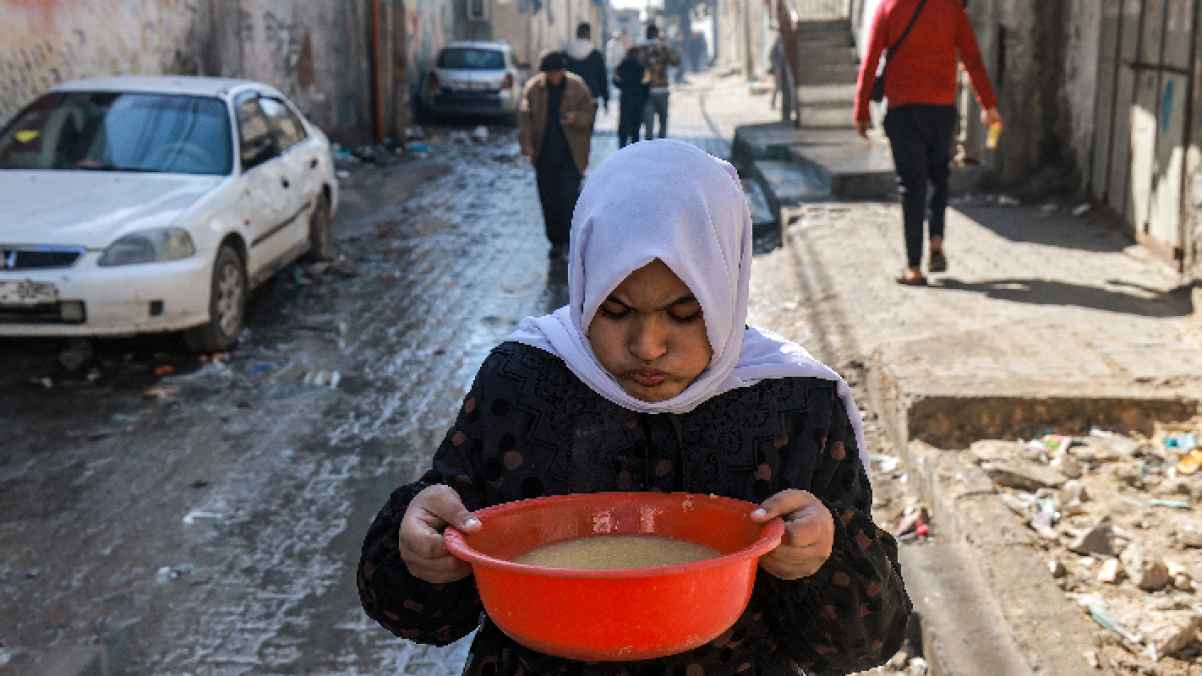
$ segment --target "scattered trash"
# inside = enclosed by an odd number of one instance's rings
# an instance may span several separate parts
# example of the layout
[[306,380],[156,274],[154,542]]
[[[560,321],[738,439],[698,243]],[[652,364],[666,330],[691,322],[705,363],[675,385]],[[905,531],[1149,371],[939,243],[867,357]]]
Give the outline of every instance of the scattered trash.
[[1009,195],[1003,195],[998,197],[997,204],[1004,207],[1017,207],[1022,205],[1021,201]]
[[360,272],[358,266],[352,261],[344,256],[339,256],[336,260],[329,264],[328,269],[334,273],[344,278],[351,278],[359,276]]
[[72,372],[78,370],[85,364],[93,359],[94,354],[92,341],[85,339],[72,339],[60,353],[58,357],[58,361],[67,371]]
[[1060,205],[1055,203],[1048,203],[1041,206],[1041,211],[1046,214],[1051,214],[1056,212],[1060,210]]
[[145,390],[143,394],[145,398],[163,401],[175,398],[178,394],[178,389],[173,387],[152,387]]
[[871,463],[876,463],[878,470],[885,473],[890,473],[896,470],[900,463],[900,459],[895,456],[876,454],[871,457]]
[[111,418],[112,422],[121,425],[132,425],[140,422],[141,418],[140,416],[127,414],[114,414]]
[[307,286],[311,284],[311,282],[305,275],[303,271],[300,267],[291,267],[293,282],[299,286]]
[[194,525],[198,519],[212,519],[219,520],[224,518],[222,514],[201,510],[190,510],[183,518],[183,523],[186,525]]
[[267,362],[252,362],[247,369],[247,375],[252,378],[258,377],[271,372],[278,368],[275,364]]
[[178,578],[192,573],[195,567],[190,564],[186,564],[178,566],[165,566],[158,569],[156,576],[158,583],[165,584]]
[[1123,501],[1133,506],[1141,508],[1162,507],[1173,509],[1190,511],[1193,507],[1192,503],[1186,501],[1155,498],[1146,500],[1141,500],[1128,496],[1120,496]]
[[414,157],[420,159],[427,159],[430,155],[430,149],[428,145],[424,143],[414,143],[409,146],[409,150]]
[[1089,203],[1083,203],[1074,208],[1072,211],[1073,216],[1077,217],[1081,217],[1086,215],[1093,209],[1093,205]]
[[1138,648],[1143,646],[1143,638],[1116,620],[1109,612],[1101,598],[1096,596],[1085,596],[1078,599],[1078,603],[1085,607],[1094,621],[1104,628],[1114,633],[1127,642]]
[[418,126],[411,126],[406,129],[406,141],[416,141],[423,140],[427,137],[424,129]]
[[202,479],[198,479],[191,482],[190,487],[197,489],[203,488],[209,486],[209,481]]
[[1164,439],[1163,444],[1166,449],[1173,450],[1182,453],[1187,453],[1197,448],[1197,434],[1192,433],[1178,433],[1167,435]]
[[153,374],[158,377],[165,377],[174,374],[176,370],[174,366],[169,364],[163,364],[155,367],[153,370]]
[[449,142],[457,144],[466,144],[471,140],[471,136],[466,131],[460,130],[455,130],[449,136]]
[[472,138],[478,143],[486,143],[489,139],[490,134],[488,129],[486,126],[480,125],[475,128],[472,133]]
[[48,390],[54,388],[54,383],[51,377],[45,376],[47,377],[36,378],[31,381],[34,384],[40,385],[43,388]]
[[351,174],[348,170],[336,170],[336,177],[340,179],[345,179],[350,178]]
[[1202,467],[1202,450],[1195,449],[1184,455],[1180,458],[1176,466],[1177,473],[1188,476],[1196,474]]
[[301,383],[307,386],[328,387],[332,389],[337,389],[342,378],[340,372],[336,370],[331,371],[323,370],[306,371]]

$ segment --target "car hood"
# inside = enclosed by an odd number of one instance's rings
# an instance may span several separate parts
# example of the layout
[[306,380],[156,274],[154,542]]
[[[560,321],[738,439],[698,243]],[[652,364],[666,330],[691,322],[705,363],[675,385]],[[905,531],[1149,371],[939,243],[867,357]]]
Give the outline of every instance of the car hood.
[[0,243],[83,246],[94,249],[108,247],[117,237],[134,230],[175,225],[182,212],[222,182],[226,177],[86,171],[6,171],[0,171],[0,217]]

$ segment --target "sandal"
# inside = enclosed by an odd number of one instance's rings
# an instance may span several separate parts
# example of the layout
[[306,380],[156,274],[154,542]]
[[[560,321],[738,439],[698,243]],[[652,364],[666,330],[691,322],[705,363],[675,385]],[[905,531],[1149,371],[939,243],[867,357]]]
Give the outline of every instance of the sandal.
[[942,250],[931,251],[928,264],[928,271],[931,273],[942,273],[947,271],[948,267],[947,259]]
[[895,280],[898,284],[906,286],[927,286],[927,278],[921,275],[913,277],[907,275],[903,273],[903,274],[896,278]]

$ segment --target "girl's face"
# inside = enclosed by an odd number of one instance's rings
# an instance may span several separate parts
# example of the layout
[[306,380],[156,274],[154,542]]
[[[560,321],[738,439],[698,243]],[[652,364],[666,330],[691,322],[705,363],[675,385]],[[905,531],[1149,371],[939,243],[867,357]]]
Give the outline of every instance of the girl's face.
[[701,306],[688,287],[663,262],[656,260],[629,275],[600,306],[588,329],[588,337],[593,350],[602,365],[628,394],[643,401],[653,402],[667,400],[681,393],[709,365],[713,352],[708,340]]

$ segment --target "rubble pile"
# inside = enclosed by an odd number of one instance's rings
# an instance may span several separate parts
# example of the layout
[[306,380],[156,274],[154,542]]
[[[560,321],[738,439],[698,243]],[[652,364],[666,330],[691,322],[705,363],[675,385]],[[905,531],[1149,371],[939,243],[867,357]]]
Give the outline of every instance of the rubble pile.
[[1197,445],[1199,424],[1157,430],[1153,437],[1125,436],[1097,429],[1084,436],[1047,435],[1034,441],[979,441],[969,449],[975,461],[993,481],[1003,502],[1025,521],[1047,553],[1046,571],[1099,627],[1099,646],[1085,655],[1096,668],[1117,673],[1192,674],[1202,659],[1202,509],[1202,454]]

